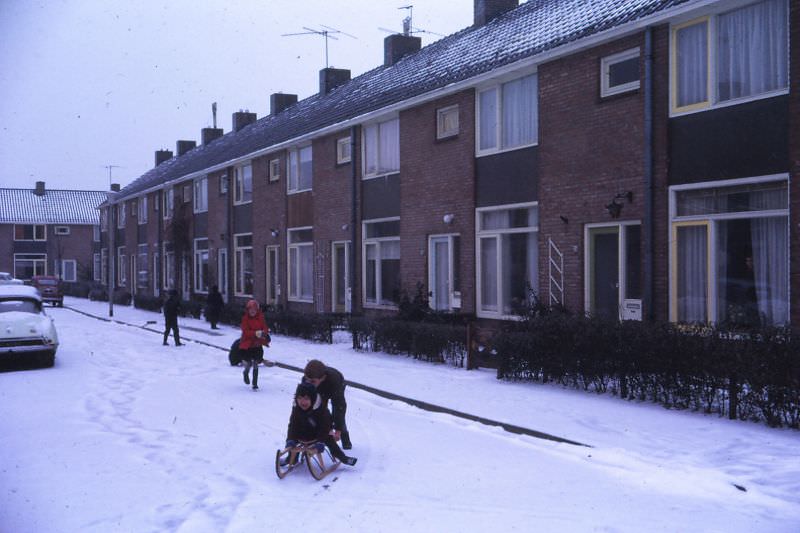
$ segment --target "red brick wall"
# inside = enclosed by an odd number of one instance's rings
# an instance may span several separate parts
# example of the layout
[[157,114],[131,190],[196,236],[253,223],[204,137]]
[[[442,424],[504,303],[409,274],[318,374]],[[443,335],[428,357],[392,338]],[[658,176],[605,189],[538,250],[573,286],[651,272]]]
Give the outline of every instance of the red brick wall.
[[[789,74],[791,95],[789,102],[790,124],[789,133],[790,181],[790,285],[790,295],[800,294],[800,236],[796,215],[800,210],[800,191],[797,186],[797,181],[800,177],[800,0],[791,0],[790,5],[790,70]],[[790,298],[790,321],[796,326],[800,321],[800,306],[793,304]]]
[[[262,304],[266,298],[266,246],[279,245],[280,265],[282,294],[281,301],[285,303],[285,289],[286,285],[284,280],[285,264],[286,193],[286,160],[284,151],[279,151],[259,158],[253,161],[253,198],[252,213],[254,276],[254,295]],[[269,182],[269,162],[276,158],[280,159],[281,171],[279,180]],[[278,229],[279,233],[277,237],[272,237],[271,232],[273,228]]]
[[13,275],[14,273],[13,248],[14,228],[14,224],[0,224],[0,271],[7,272]]
[[[460,255],[454,266],[460,270],[462,301],[462,312],[471,313],[475,311],[475,245],[474,208],[475,203],[474,110],[474,90],[468,90],[401,112],[400,118],[401,204],[401,276],[404,290],[413,298],[417,283],[422,282],[428,292],[428,235],[460,233]],[[459,136],[442,140],[436,140],[436,109],[459,104]],[[452,224],[444,224],[443,217],[447,212],[455,215]]]
[[[638,46],[643,48],[643,34],[638,34],[620,40],[541,65],[539,69],[539,91],[540,223],[540,293],[546,302],[549,297],[547,267],[548,238],[552,239],[564,255],[564,296],[566,307],[575,310],[584,310],[584,224],[614,222],[605,207],[619,193],[630,191],[634,194],[632,203],[625,202],[617,222],[643,219],[643,185],[644,115],[643,82],[640,90],[600,99],[600,62],[603,57]],[[639,71],[644,72],[643,53]]]

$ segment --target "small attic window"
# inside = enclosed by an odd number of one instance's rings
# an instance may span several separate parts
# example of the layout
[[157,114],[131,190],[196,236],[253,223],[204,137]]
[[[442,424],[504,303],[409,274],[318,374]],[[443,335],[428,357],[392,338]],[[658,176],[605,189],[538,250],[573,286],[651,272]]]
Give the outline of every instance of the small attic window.
[[458,135],[459,131],[459,105],[454,105],[448,107],[437,109],[437,139],[441,139]]
[[640,55],[639,48],[636,48],[602,58],[601,63],[601,97],[605,97],[621,93],[639,89],[640,85],[639,59]]
[[55,235],[70,235],[70,230],[69,226],[56,226],[55,225],[54,230]]

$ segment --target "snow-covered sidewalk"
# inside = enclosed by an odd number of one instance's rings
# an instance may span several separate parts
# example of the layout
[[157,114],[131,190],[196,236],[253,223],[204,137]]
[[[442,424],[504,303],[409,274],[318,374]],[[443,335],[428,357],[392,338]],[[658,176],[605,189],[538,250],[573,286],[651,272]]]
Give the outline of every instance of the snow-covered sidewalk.
[[[300,474],[279,482],[270,471],[275,449],[282,443],[291,395],[300,374],[282,367],[262,368],[259,393],[250,392],[241,382],[241,371],[227,365],[227,349],[238,336],[238,329],[226,325],[214,332],[201,320],[179,319],[185,347],[161,346],[162,316],[130,307],[114,306],[114,323],[108,323],[108,304],[67,297],[64,309],[47,309],[55,318],[63,340],[54,370],[0,374],[0,501],[0,531],[70,531],[70,525],[93,531],[123,530],[240,531],[308,529],[318,522],[305,516],[283,516],[308,504],[301,499],[324,495],[330,506],[323,520],[347,519],[324,525],[327,531],[483,531],[490,527],[569,531],[795,531],[800,519],[800,432],[681,411],[548,385],[498,381],[493,370],[470,371],[386,354],[353,352],[347,334],[331,346],[275,335],[267,358],[298,369],[314,357],[340,369],[348,380],[435,405],[585,443],[588,448],[524,437],[442,414],[433,414],[353,388],[348,389],[348,419],[359,465],[353,470],[343,466],[334,493]],[[117,480],[125,497],[142,494],[142,501],[130,504],[138,511],[163,502],[139,520],[125,515],[126,506],[103,500],[107,480]],[[70,432],[46,450],[28,449],[28,441],[46,440],[46,431]],[[41,499],[30,505],[37,516],[24,518],[26,502]],[[71,509],[59,507],[61,489]],[[70,473],[67,462],[84,466]],[[271,502],[262,512],[259,502]]]

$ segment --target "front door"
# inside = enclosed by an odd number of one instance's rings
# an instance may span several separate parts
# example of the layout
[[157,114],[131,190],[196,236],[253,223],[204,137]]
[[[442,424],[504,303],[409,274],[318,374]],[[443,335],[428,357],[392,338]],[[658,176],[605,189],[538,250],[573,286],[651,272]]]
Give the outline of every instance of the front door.
[[333,242],[332,281],[332,311],[338,313],[351,313],[350,267],[350,257],[349,259],[350,246],[350,242]]

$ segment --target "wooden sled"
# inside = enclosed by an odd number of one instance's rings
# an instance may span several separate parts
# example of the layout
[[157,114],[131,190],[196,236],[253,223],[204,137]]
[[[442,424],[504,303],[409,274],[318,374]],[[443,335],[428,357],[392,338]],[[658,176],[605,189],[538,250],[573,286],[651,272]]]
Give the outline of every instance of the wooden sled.
[[310,473],[316,480],[320,480],[338,468],[341,463],[331,456],[330,452],[326,449],[322,453],[317,452],[313,445],[315,441],[310,441],[294,447],[288,447],[282,450],[277,450],[275,466],[277,475],[281,480],[292,471],[305,462]]

